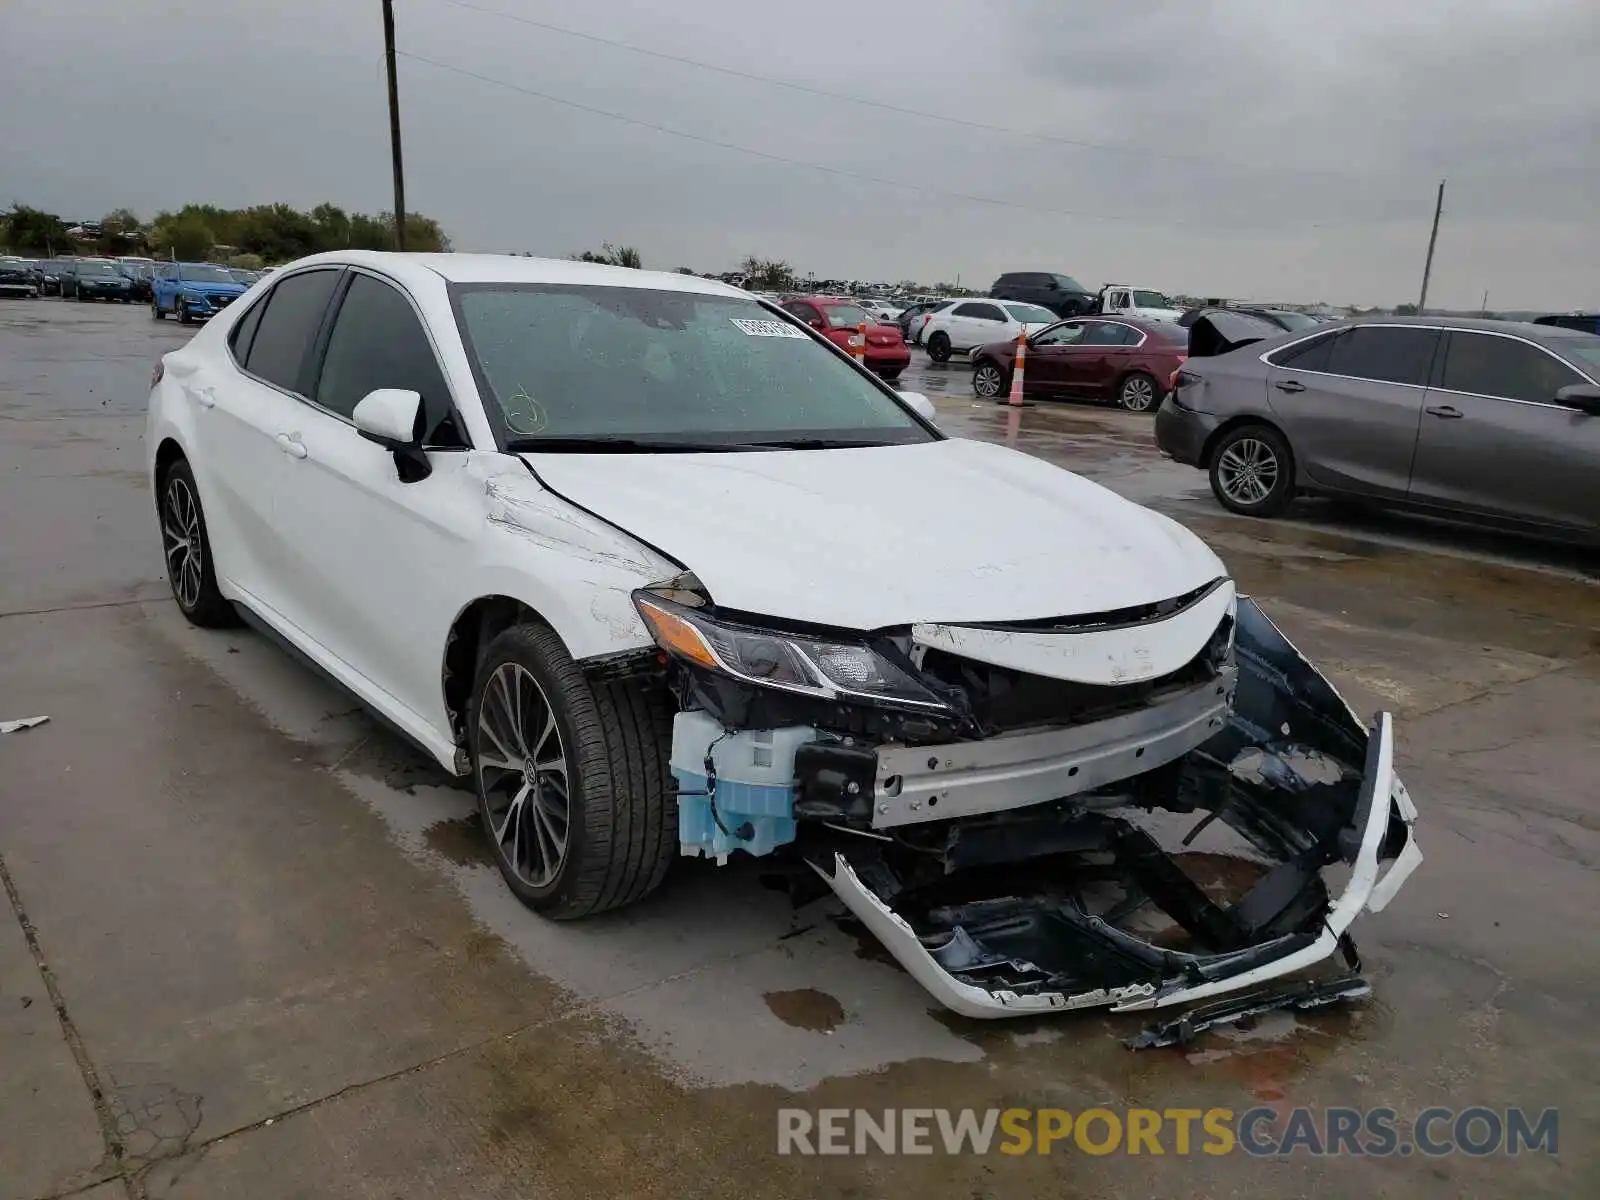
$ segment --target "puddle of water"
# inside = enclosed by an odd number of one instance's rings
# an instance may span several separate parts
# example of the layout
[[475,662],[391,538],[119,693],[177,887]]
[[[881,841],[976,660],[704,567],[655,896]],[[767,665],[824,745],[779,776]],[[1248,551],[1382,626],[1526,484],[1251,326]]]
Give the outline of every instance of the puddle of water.
[[845,1011],[841,1003],[833,996],[812,988],[764,993],[765,1003],[776,1017],[789,1026],[816,1032],[830,1033],[845,1020]]
[[423,832],[423,839],[428,848],[452,864],[459,866],[479,865],[494,866],[494,859],[478,811],[465,816],[440,820],[428,826]]

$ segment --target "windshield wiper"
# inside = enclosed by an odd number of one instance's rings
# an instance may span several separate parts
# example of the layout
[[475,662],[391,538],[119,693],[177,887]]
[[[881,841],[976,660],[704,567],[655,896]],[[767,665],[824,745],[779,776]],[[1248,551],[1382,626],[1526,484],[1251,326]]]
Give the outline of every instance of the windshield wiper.
[[842,439],[796,437],[791,439],[776,439],[739,443],[740,446],[767,449],[785,449],[808,450],[883,447],[902,443],[889,442],[878,440]]
[[630,453],[638,452],[675,453],[734,452],[747,449],[747,444],[666,439],[601,436],[514,437],[506,443],[506,451],[516,453]]

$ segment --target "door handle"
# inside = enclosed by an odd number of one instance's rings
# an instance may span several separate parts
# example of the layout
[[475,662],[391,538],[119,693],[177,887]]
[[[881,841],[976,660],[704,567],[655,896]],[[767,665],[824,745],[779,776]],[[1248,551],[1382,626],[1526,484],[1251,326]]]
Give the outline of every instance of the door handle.
[[1304,384],[1294,380],[1286,380],[1278,382],[1274,386],[1280,391],[1291,394],[1304,392],[1306,389]]
[[1428,406],[1425,411],[1429,414],[1442,419],[1460,419],[1465,415],[1458,409],[1449,405]]
[[279,433],[275,439],[280,449],[292,457],[298,459],[305,459],[308,455],[308,450],[298,437]]

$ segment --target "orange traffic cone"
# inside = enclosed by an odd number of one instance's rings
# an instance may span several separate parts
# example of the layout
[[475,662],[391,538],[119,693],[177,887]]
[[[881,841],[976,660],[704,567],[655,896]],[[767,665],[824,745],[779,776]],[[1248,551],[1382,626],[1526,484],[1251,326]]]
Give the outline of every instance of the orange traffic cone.
[[865,355],[867,323],[863,322],[858,324],[857,337],[850,343],[850,352],[853,357],[864,360]]
[[1027,405],[1024,395],[1024,382],[1026,343],[1026,332],[1019,332],[1016,341],[1013,370],[1009,394],[1006,402],[1013,407],[1022,407]]

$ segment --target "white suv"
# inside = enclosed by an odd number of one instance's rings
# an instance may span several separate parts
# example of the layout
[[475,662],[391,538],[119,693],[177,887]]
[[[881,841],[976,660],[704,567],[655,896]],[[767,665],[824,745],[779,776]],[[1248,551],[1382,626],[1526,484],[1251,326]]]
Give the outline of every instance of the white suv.
[[[191,623],[223,626],[245,608],[476,790],[483,826],[508,887],[538,913],[570,919],[639,900],[660,884],[674,855],[756,854],[827,885],[945,1005],[981,1017],[1102,1004],[1154,1008],[1262,982],[1329,955],[1358,911],[1383,905],[1416,860],[1410,801],[1394,777],[1388,716],[1366,728],[1231,581],[1215,554],[1178,524],[1039,459],[993,444],[943,437],[924,397],[897,394],[804,324],[730,286],[686,276],[517,257],[346,252],[290,263],[160,361],[148,409],[149,466],[173,597]],[[1230,831],[1259,884],[1224,907],[1191,885],[1148,829],[1152,809],[1204,830],[1210,850]],[[1193,934],[1180,948],[1153,945],[1141,905],[1159,903]]]
[[1048,310],[1030,303],[986,298],[968,298],[933,312],[920,330],[921,338],[934,362],[945,362],[955,353],[966,353],[982,345],[1014,339],[1020,334],[1034,334],[1059,320]]

